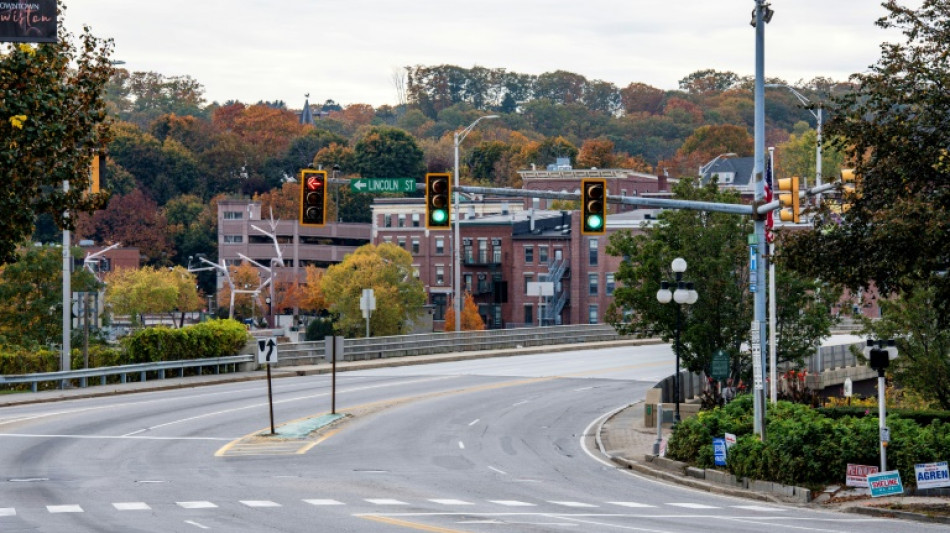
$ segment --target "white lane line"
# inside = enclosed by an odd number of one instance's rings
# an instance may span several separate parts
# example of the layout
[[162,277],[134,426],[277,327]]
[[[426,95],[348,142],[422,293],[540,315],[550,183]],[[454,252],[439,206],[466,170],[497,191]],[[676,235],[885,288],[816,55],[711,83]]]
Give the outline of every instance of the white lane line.
[[304,499],[303,501],[311,505],[318,506],[324,506],[345,505],[341,502],[336,500],[330,499]]
[[428,501],[442,505],[474,505],[470,502],[455,499],[431,499]]
[[581,502],[569,501],[549,501],[549,503],[570,507],[577,508],[595,508],[599,506],[591,504]]
[[488,466],[489,469],[494,471],[502,475],[508,475],[507,472],[501,470],[497,468],[492,466]]
[[204,525],[194,521],[188,520],[187,520],[183,522],[190,525],[192,525],[201,529],[210,529],[210,527]]
[[217,508],[218,506],[212,502],[204,501],[187,501],[185,502],[176,502],[177,505],[185,509],[200,509]]
[[13,508],[0,508],[0,517],[12,516],[16,516],[16,510]]
[[579,392],[593,389],[595,387],[591,386],[588,386],[590,387],[586,387],[575,389],[574,388],[574,392]]
[[752,511],[761,512],[783,512],[787,510],[785,509],[775,507],[752,505],[739,505],[737,506],[731,506],[735,508]]
[[501,505],[511,507],[533,507],[536,505],[531,503],[514,500],[489,500],[491,503],[495,503]]
[[81,506],[77,505],[50,505],[46,506],[49,513],[82,513],[84,512]]
[[719,509],[719,507],[702,504],[694,503],[667,503],[667,505],[677,507],[692,509]]
[[523,400],[523,401],[513,404],[512,407],[514,407],[529,403],[529,400]]
[[124,511],[151,510],[150,506],[143,502],[118,502],[112,504],[118,511]]
[[365,499],[367,502],[378,505],[410,505],[407,503],[399,500],[391,499]]
[[459,440],[458,445],[460,449],[465,449],[465,446],[463,442]]
[[108,440],[121,440],[125,439],[132,440],[176,441],[222,441],[229,442],[236,439],[229,437],[225,438],[205,437],[161,437],[133,436],[93,435],[46,434],[12,434],[0,433],[0,438],[37,438],[50,439],[54,438],[69,439]]
[[472,426],[476,424],[480,421],[480,419],[476,419],[474,420],[468,424],[468,426]]
[[243,500],[239,502],[247,507],[258,508],[264,508],[281,507],[281,505],[273,501],[257,500],[243,501]]
[[654,508],[657,506],[635,502],[622,502],[612,501],[607,503],[620,506],[631,508]]

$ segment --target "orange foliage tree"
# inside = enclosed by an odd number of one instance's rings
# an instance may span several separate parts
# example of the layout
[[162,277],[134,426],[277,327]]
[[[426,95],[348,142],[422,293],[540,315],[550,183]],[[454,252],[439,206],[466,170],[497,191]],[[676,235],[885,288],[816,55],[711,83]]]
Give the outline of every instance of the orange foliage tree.
[[[462,331],[483,330],[487,329],[479,313],[473,297],[470,292],[465,292],[463,299],[461,326]],[[455,316],[454,305],[451,305],[447,311],[445,317],[445,331],[455,331]]]

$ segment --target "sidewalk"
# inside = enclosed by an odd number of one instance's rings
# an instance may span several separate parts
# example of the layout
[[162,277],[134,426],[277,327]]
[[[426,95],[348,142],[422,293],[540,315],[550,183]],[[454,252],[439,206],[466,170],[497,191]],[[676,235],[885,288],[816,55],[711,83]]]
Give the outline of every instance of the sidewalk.
[[[691,467],[679,462],[653,456],[653,450],[657,437],[657,428],[647,428],[644,423],[644,403],[639,402],[617,412],[605,421],[599,429],[597,441],[601,451],[615,463],[643,475],[713,493],[775,503],[795,503],[812,507],[882,517],[950,524],[950,498],[911,496],[878,498],[850,493],[843,497],[834,495],[841,487],[830,487],[824,492],[813,498],[809,491],[807,500],[796,494],[786,495],[769,490],[771,483],[751,482],[749,488],[737,487],[734,476],[719,472],[713,478],[711,471]],[[670,430],[663,428],[663,439],[669,438]]]

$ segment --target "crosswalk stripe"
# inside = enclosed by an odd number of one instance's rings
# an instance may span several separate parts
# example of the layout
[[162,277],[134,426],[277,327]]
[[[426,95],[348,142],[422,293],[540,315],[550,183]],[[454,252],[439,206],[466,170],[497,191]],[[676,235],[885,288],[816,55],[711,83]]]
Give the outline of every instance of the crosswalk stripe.
[[117,502],[112,505],[118,510],[123,511],[146,510],[151,510],[150,506],[143,502]]
[[430,499],[431,502],[443,505],[474,505],[470,502],[455,499]]
[[219,507],[215,504],[207,501],[189,501],[187,502],[176,502],[178,506],[187,509],[200,509],[215,508]]
[[82,513],[84,512],[81,506],[77,505],[48,505],[47,509],[49,513]]
[[678,507],[693,509],[718,509],[719,507],[702,504],[690,503],[668,503],[667,505]]
[[11,516],[16,516],[16,510],[13,508],[0,508],[0,517]]
[[410,505],[407,503],[399,500],[391,499],[365,499],[367,502],[378,505]]
[[581,502],[567,501],[549,501],[549,503],[570,507],[579,508],[595,508],[599,506],[591,504]]
[[271,501],[239,501],[244,505],[250,507],[258,508],[271,507],[281,507],[281,505],[275,502]]
[[607,503],[620,506],[631,508],[654,508],[657,506],[635,502],[612,501]]
[[341,502],[336,500],[330,499],[304,499],[303,502],[316,506],[322,506],[345,505]]
[[512,507],[531,507],[535,506],[535,504],[514,500],[490,500],[491,503],[495,503],[501,505]]

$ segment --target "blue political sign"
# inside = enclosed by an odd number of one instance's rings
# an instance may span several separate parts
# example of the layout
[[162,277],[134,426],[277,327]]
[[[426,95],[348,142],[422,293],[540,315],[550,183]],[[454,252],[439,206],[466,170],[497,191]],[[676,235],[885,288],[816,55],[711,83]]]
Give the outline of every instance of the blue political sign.
[[727,447],[725,438],[713,438],[714,462],[716,466],[726,466]]
[[888,471],[874,474],[867,475],[868,486],[872,497],[877,497],[903,494],[904,490],[902,484],[899,471]]

